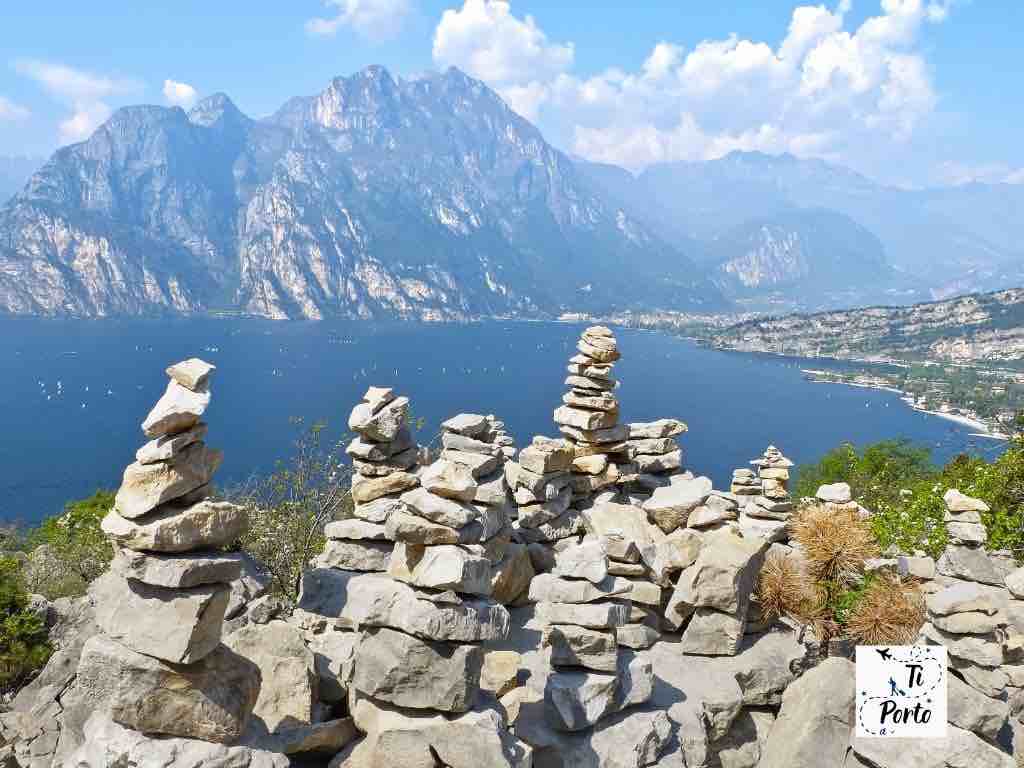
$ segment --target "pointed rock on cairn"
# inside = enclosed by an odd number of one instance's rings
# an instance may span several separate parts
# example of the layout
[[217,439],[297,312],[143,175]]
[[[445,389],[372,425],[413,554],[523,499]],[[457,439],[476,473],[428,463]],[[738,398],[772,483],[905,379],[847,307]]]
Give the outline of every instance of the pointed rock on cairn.
[[[353,649],[338,687],[346,689],[352,720],[363,738],[347,746],[330,764],[336,768],[378,765],[384,754],[397,766],[434,764],[435,756],[448,765],[465,765],[465,755],[497,768],[525,768],[531,761],[530,749],[513,738],[496,712],[476,710],[483,659],[483,642],[507,636],[510,614],[490,597],[495,586],[515,593],[515,588],[493,575],[510,555],[509,503],[502,468],[510,443],[497,419],[464,413],[442,424],[443,455],[431,465],[415,470],[415,459],[394,459],[415,448],[403,432],[408,400],[393,397],[390,390],[373,388],[354,412],[350,424],[361,435],[349,448],[363,479],[355,480],[356,518],[327,525],[328,551],[340,542],[373,542],[362,559],[321,556],[315,568],[303,574],[297,619],[311,634],[311,645]],[[371,478],[382,478],[388,483],[365,493]]]
[[550,573],[537,576],[531,585],[530,598],[537,602],[536,617],[543,626],[541,645],[548,650],[551,669],[545,685],[545,717],[551,727],[559,731],[576,732],[589,730],[605,718],[629,707],[647,702],[653,691],[653,673],[650,660],[631,651],[621,649],[616,637],[617,629],[630,621],[632,583],[608,573],[609,561],[601,540],[564,548],[557,556],[555,568]]
[[784,541],[788,538],[787,525],[794,506],[788,490],[790,470],[794,463],[786,457],[774,445],[769,445],[760,457],[749,462],[757,471],[746,469],[734,469],[731,492],[742,507],[739,520],[741,528],[746,535],[762,538],[772,541]]
[[[127,732],[231,744],[244,733],[261,687],[260,669],[221,644],[222,623],[230,592],[229,583],[241,576],[238,557],[218,551],[238,537],[245,524],[244,512],[239,506],[209,499],[209,484],[222,456],[203,442],[207,427],[200,420],[210,400],[209,378],[215,367],[195,358],[166,369],[171,379],[165,393],[143,423],[144,434],[153,439],[137,451],[135,462],[127,467],[114,507],[102,521],[102,529],[115,545],[115,555],[110,570],[90,588],[96,603],[96,621],[102,631],[84,644],[77,672],[79,689],[89,691],[95,722],[86,731],[87,740],[70,764],[99,767],[118,750],[103,740],[102,733]],[[250,765],[255,751],[239,747],[236,757],[239,765]],[[191,746],[197,757],[213,748]]]

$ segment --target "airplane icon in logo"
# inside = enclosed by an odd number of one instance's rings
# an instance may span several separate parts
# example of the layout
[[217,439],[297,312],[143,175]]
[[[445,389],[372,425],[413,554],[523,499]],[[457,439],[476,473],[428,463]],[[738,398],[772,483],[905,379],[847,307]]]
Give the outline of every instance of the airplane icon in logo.
[[888,661],[892,660],[891,657],[891,650],[887,648],[882,649],[875,649],[877,653],[881,656],[882,659]]

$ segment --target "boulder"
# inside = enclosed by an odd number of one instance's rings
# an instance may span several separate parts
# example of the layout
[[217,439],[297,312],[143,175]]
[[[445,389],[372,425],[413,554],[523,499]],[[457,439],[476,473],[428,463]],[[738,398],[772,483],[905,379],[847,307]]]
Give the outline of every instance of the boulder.
[[930,615],[943,616],[966,612],[981,612],[988,615],[995,615],[998,610],[998,605],[990,591],[976,584],[961,582],[950,585],[939,591],[926,596],[926,605]]
[[212,397],[207,386],[194,391],[183,386],[172,379],[168,384],[164,393],[142,423],[142,430],[147,437],[154,438],[164,435],[186,431],[196,425],[208,406]]
[[314,719],[314,706],[317,700],[317,685],[318,679],[313,652],[306,647],[302,633],[290,624],[276,620],[263,625],[250,624],[226,637],[225,644],[240,656],[248,659],[260,668],[262,683],[253,713],[270,732],[312,723]]
[[[854,724],[854,701],[855,697],[854,664],[845,658],[831,657],[805,673],[788,687],[783,695],[781,708],[763,749],[759,768],[816,768],[842,765],[850,743],[851,731]],[[891,739],[869,739],[877,743],[894,741]],[[914,740],[915,745],[930,740]]]
[[993,742],[997,740],[999,734],[1006,724],[1010,713],[1010,708],[1007,702],[991,698],[985,695],[961,680],[954,673],[947,677],[947,711],[949,723],[977,734]]
[[728,731],[711,745],[721,768],[757,768],[760,762],[761,755],[776,717],[769,711],[744,709],[733,720]]
[[997,586],[1004,586],[1004,577],[985,550],[981,547],[948,545],[936,563],[937,572],[943,576]]
[[223,743],[234,743],[244,732],[260,691],[261,677],[259,667],[221,645],[194,665],[173,665],[134,651],[100,634],[90,639],[83,648],[77,671],[77,685],[88,691],[96,710],[106,712],[116,723],[148,735],[174,736]]
[[557,731],[578,731],[592,727],[604,717],[632,706],[643,704],[651,697],[653,690],[653,670],[649,660],[624,652],[619,659],[617,673],[607,674],[583,671],[553,671],[547,678],[545,689],[545,711],[550,725]]
[[1013,757],[986,743],[976,735],[955,726],[950,725],[944,738],[876,738],[856,737],[852,739],[853,752],[866,760],[870,766],[880,768],[1014,768],[1017,764]]
[[700,552],[695,563],[684,571],[675,590],[681,594],[675,599],[696,607],[711,608],[731,613],[745,612],[752,591],[764,560],[767,545],[766,541],[746,539],[729,527],[711,532],[704,536]]
[[172,502],[160,506],[144,517],[130,521],[111,510],[101,522],[102,531],[117,544],[131,550],[169,553],[179,553],[199,549],[215,549],[234,543],[243,532],[247,520],[244,509],[231,503],[206,500],[187,505],[183,499],[180,503]]
[[122,483],[115,497],[114,512],[127,519],[138,518],[152,511],[160,505],[178,498],[206,485],[222,461],[223,455],[220,451],[209,449],[204,442],[194,442],[169,461],[148,464],[132,463],[125,469]]
[[852,493],[849,484],[842,482],[826,484],[819,487],[816,493],[817,499],[823,502],[827,502],[839,504],[844,504],[852,501]]
[[679,527],[685,527],[690,513],[704,503],[711,490],[711,481],[705,477],[702,477],[656,489],[650,498],[642,505],[650,518],[664,533],[670,533]]
[[222,624],[231,589],[227,584],[206,585],[187,589],[171,589],[125,580],[109,572],[95,581],[91,591],[96,599],[96,621],[109,637],[141,653],[174,663],[185,664],[195,663],[214,651],[220,642]]
[[708,608],[696,608],[682,636],[681,649],[684,654],[707,655],[736,655],[744,636],[746,623],[746,612],[738,613],[728,613]]
[[289,759],[283,755],[243,746],[230,746],[197,740],[176,738],[153,738],[118,725],[97,711],[86,724],[87,741],[63,764],[69,768],[111,768],[115,766],[129,768],[231,768],[289,768]]
[[477,695],[483,659],[482,649],[477,645],[428,642],[389,628],[371,628],[366,631],[356,651],[352,684],[362,693],[397,706],[453,712],[464,712],[472,707]]

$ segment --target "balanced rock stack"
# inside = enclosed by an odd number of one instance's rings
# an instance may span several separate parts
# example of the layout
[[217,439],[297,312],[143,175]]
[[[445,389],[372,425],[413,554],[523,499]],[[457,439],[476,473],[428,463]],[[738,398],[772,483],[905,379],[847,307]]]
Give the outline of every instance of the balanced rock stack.
[[603,541],[589,541],[559,551],[553,572],[536,576],[530,588],[530,598],[537,602],[536,617],[543,626],[541,645],[547,651],[551,669],[545,685],[545,718],[554,730],[576,732],[592,728],[605,718],[628,707],[646,702],[653,693],[653,673],[650,661],[631,651],[620,649],[616,634],[618,628],[630,621],[632,582],[609,574],[609,562]]
[[388,568],[394,546],[393,536],[384,525],[393,514],[405,509],[399,499],[403,493],[420,485],[417,475],[418,449],[408,423],[408,397],[396,397],[391,387],[370,387],[359,404],[355,406],[350,415],[347,426],[358,435],[348,444],[346,451],[353,461],[355,472],[352,479],[353,518],[329,523],[324,531],[328,541],[316,564],[322,567],[356,571],[384,571]]
[[762,456],[749,462],[757,471],[756,478],[752,477],[753,471],[747,470],[748,474],[739,475],[743,470],[734,471],[732,492],[745,501],[740,518],[740,526],[749,534],[754,534],[773,541],[786,539],[787,523],[794,506],[788,490],[789,472],[794,463],[786,457],[774,445],[769,445]]
[[[196,358],[168,367],[169,382],[166,392],[143,422],[142,429],[151,440],[136,452],[136,461],[127,467],[112,510],[102,521],[102,529],[112,541],[116,550],[110,571],[92,585],[100,634],[85,642],[77,673],[79,690],[88,691],[94,711],[107,714],[118,725],[149,735],[173,736],[219,743],[233,743],[244,733],[262,684],[258,667],[221,645],[222,624],[231,591],[230,583],[240,577],[240,559],[219,550],[238,538],[245,524],[244,510],[233,504],[211,500],[210,482],[222,456],[202,442],[208,428],[200,420],[210,401],[209,379],[214,367]],[[83,755],[103,752],[103,746],[93,743]],[[91,765],[90,757],[74,764]]]
[[616,486],[627,476],[636,475],[636,467],[630,464],[627,455],[628,426],[618,423],[619,403],[614,393],[617,383],[612,376],[613,363],[620,358],[616,340],[610,329],[602,326],[591,326],[585,330],[577,344],[578,353],[571,358],[568,365],[569,376],[564,380],[569,390],[563,397],[563,404],[554,411],[553,419],[572,447],[572,483],[573,501],[576,506],[584,506],[593,494],[602,489]]
[[535,547],[543,547],[579,534],[582,530],[582,522],[578,510],[571,507],[573,497],[572,480],[573,446],[566,440],[536,436],[530,445],[520,450],[517,462],[510,462],[506,468],[506,477],[512,490],[517,509],[514,526],[517,539]]
[[635,470],[635,479],[628,485],[634,501],[642,501],[658,488],[668,485],[671,478],[683,473],[683,453],[675,438],[687,431],[687,424],[674,419],[660,419],[653,422],[627,424],[626,456]]
[[944,576],[999,586],[1003,585],[1003,575],[989,556],[984,546],[987,539],[987,531],[981,520],[981,513],[990,511],[985,501],[967,496],[954,489],[949,489],[943,497],[945,508],[944,521],[948,537],[947,546],[936,564],[938,573]]

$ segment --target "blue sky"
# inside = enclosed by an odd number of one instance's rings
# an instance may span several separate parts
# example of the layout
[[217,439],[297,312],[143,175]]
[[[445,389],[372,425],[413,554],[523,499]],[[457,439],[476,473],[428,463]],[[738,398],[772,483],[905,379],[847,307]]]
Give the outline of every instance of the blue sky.
[[61,7],[24,3],[4,9],[0,36],[0,154],[48,155],[56,146],[84,138],[116,107],[131,103],[190,104],[197,98],[222,90],[252,117],[271,113],[291,96],[319,92],[328,80],[376,62],[405,77],[455,64],[491,85],[563,150],[638,170],[655,161],[710,159],[736,148],[791,153],[836,161],[893,184],[922,185],[980,180],[1024,182],[1024,151],[1019,133],[1024,111],[1019,39],[1024,29],[1024,2],[1007,0],[836,0],[825,5],[758,0],[609,3],[559,1],[297,0],[289,3],[229,2],[124,3],[95,0]]

